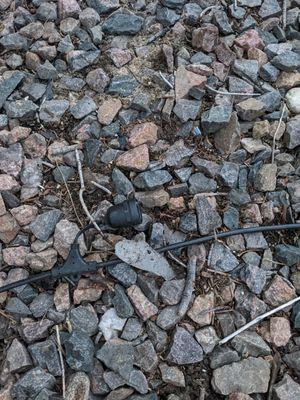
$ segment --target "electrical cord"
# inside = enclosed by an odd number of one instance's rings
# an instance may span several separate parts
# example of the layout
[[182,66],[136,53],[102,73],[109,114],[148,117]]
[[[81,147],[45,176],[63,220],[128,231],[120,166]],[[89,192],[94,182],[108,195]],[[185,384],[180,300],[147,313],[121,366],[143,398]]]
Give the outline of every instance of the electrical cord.
[[[74,274],[72,267],[77,270],[75,272],[77,277],[86,272],[96,271],[101,268],[110,267],[122,262],[118,259],[115,259],[99,263],[85,263],[81,256],[80,256],[78,240],[81,234],[92,228],[94,224],[89,224],[80,231],[76,236],[70,252],[72,252],[72,247],[75,252],[75,257],[81,257],[78,260],[73,258],[71,264],[66,265],[68,260],[68,258],[62,267],[54,267],[52,270],[37,274],[22,280],[10,283],[10,284],[0,287],[0,293],[27,284],[39,281],[49,277],[57,277],[70,276]],[[182,249],[193,245],[197,245],[217,239],[225,238],[242,234],[248,234],[287,230],[295,230],[300,229],[300,223],[296,223],[292,224],[288,224],[265,226],[259,226],[247,228],[242,228],[225,232],[218,233],[193,239],[164,246],[155,250],[161,253],[177,249]],[[76,260],[80,265],[76,269]],[[64,272],[64,266],[66,267]]]

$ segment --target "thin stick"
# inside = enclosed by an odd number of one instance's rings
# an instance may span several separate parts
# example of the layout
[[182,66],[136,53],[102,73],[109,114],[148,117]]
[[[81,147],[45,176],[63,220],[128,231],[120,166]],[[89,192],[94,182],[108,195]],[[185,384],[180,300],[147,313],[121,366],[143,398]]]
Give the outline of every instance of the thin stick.
[[63,399],[65,399],[66,384],[65,379],[65,371],[64,364],[61,347],[61,343],[59,330],[58,325],[55,326],[56,330],[57,344],[59,355],[61,367],[62,373],[62,389]]
[[52,156],[56,156],[63,155],[80,148],[81,146],[78,144],[73,144],[75,145],[71,145],[65,146],[63,147],[53,151],[52,154]]
[[98,225],[93,217],[90,213],[87,207],[83,198],[83,194],[85,190],[85,185],[83,175],[82,167],[79,155],[78,149],[75,149],[76,160],[78,169],[78,171],[80,182],[79,199],[83,209],[85,213],[96,229],[101,235],[103,237],[104,235],[101,229]]
[[186,270],[187,268],[186,264],[185,264],[175,256],[169,251],[168,250],[167,254],[170,258],[181,266],[185,268]]
[[112,195],[112,193],[109,189],[94,181],[91,181],[92,184],[103,191],[110,195]]
[[292,305],[300,300],[300,296],[299,296],[279,306],[274,309],[267,312],[259,316],[245,325],[226,337],[222,339],[219,343],[219,345],[225,344],[236,336],[238,335],[252,326],[258,323],[264,319]]
[[210,11],[215,8],[218,9],[223,8],[219,6],[210,6],[206,8],[200,13],[199,18],[201,18],[209,11]]
[[81,227],[83,227],[83,224],[78,214],[70,191],[64,176],[57,162],[56,161],[56,165],[61,175],[65,186],[68,194],[74,211],[77,219]]
[[160,71],[159,70],[159,74],[163,81],[172,89],[174,89],[174,88],[173,84],[166,79]]
[[280,119],[275,132],[273,137],[272,148],[272,155],[271,162],[273,165],[274,161],[275,154],[276,138],[281,125],[286,107],[285,103],[283,103],[282,111],[281,114]]
[[235,96],[261,96],[261,94],[259,93],[243,93],[231,92],[227,92],[215,89],[212,87],[206,84],[206,88],[215,93],[224,95]]
[[187,270],[185,286],[182,296],[180,304],[179,303],[177,314],[181,317],[183,317],[186,313],[190,304],[193,292],[195,280],[197,259],[194,255],[193,257],[190,258],[189,264]]
[[237,4],[237,0],[234,0],[233,3],[233,7],[235,12],[236,11],[238,6]]
[[284,31],[286,30],[286,26],[287,12],[287,0],[283,0],[282,15],[282,26]]

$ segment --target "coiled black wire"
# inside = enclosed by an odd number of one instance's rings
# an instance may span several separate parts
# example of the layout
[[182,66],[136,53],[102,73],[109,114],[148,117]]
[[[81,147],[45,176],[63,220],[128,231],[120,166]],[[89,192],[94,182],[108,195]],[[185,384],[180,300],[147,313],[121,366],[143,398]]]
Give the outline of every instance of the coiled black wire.
[[[197,238],[164,246],[155,250],[159,252],[164,252],[187,247],[200,244],[217,239],[220,239],[242,234],[260,233],[267,232],[287,230],[295,230],[300,229],[300,223],[295,223],[293,224],[288,224],[265,226],[259,226],[247,228],[242,228],[225,232],[217,233],[214,235],[210,235]],[[10,290],[23,285],[28,284],[39,281],[52,276],[51,271],[52,270],[34,275],[22,280],[14,282],[4,286],[0,287],[0,293],[5,291]],[[113,266],[121,262],[119,259],[113,259],[113,260],[102,262],[96,265],[95,270],[102,268]],[[93,224],[89,224],[80,231],[77,235],[74,242],[77,242],[81,234],[93,227]],[[83,273],[88,271],[82,271]]]

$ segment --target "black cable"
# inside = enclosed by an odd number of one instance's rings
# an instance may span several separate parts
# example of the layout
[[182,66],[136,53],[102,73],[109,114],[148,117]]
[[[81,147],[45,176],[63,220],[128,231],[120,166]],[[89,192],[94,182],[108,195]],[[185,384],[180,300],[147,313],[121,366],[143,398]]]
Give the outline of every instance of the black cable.
[[[181,248],[185,248],[190,246],[204,243],[212,240],[225,238],[237,235],[243,234],[247,234],[267,232],[275,231],[300,229],[300,223],[295,223],[293,224],[289,224],[266,226],[261,226],[246,228],[242,228],[235,230],[219,233],[215,235],[211,235],[197,238],[164,246],[155,250],[159,252],[163,252],[177,249]],[[23,280],[19,281],[0,287],[0,293],[14,288],[22,285],[35,282],[43,279],[48,277],[52,275],[51,270],[49,271],[32,276]],[[95,265],[95,270],[102,268],[113,266],[121,262],[119,259],[116,259],[100,263]],[[93,224],[89,224],[81,231],[76,236],[75,240],[78,240],[80,234],[84,232],[93,227]],[[90,268],[88,271],[81,271],[81,273],[90,272]]]

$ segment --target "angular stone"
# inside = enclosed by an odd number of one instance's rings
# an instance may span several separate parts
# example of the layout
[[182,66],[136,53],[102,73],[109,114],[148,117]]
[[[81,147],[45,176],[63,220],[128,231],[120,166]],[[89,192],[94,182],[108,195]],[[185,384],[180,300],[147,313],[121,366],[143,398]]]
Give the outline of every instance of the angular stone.
[[194,152],[194,149],[189,148],[185,146],[184,141],[181,139],[177,141],[164,153],[162,157],[165,162],[167,166],[173,167],[174,166],[179,166],[185,162]]
[[156,143],[157,139],[157,133],[158,129],[156,125],[151,122],[147,122],[142,124],[136,125],[131,130],[128,136],[128,143],[130,147],[135,147],[144,144],[153,145]]
[[300,145],[300,116],[298,115],[289,120],[286,126],[286,129],[285,140],[287,144],[288,149],[293,149]]
[[60,283],[57,287],[55,291],[54,298],[54,303],[57,311],[60,312],[64,312],[70,309],[70,302],[69,287],[68,283]]
[[257,79],[259,67],[258,62],[255,60],[250,60],[243,59],[239,60],[235,60],[234,64],[233,65],[233,70],[236,74],[242,78],[244,78],[244,75],[254,81],[258,80]]
[[153,190],[158,188],[169,182],[173,179],[169,172],[165,170],[160,170],[154,171],[156,170],[152,171],[148,171],[138,174],[136,178],[135,178],[133,182],[136,187],[140,189],[146,189]]
[[36,217],[38,212],[38,210],[36,206],[25,205],[21,205],[21,206],[14,208],[11,209],[10,212],[21,226],[27,225],[33,221]]
[[0,86],[0,110],[4,104],[6,100],[10,95],[17,87],[24,78],[25,76],[23,72],[17,71],[12,73],[9,77],[1,81]]
[[273,390],[276,400],[296,400],[299,398],[300,394],[300,385],[293,380],[288,374],[285,374],[282,380],[276,384],[274,385]]
[[73,299],[75,304],[79,304],[83,301],[88,301],[93,302],[98,300],[101,296],[103,290],[103,286],[101,283],[90,281],[92,280],[81,278],[78,283],[77,287],[74,292],[73,295]]
[[189,183],[190,187],[189,188],[189,192],[192,194],[204,193],[211,192],[215,192],[217,188],[217,184],[215,180],[206,177],[204,174],[200,173],[196,173],[191,175],[189,179]]
[[185,280],[183,279],[175,279],[173,280],[164,282],[160,289],[159,294],[160,297],[165,304],[169,305],[173,305],[178,304],[181,298],[185,284]]
[[5,50],[10,51],[10,50],[17,51],[27,51],[29,47],[30,43],[30,42],[27,38],[23,36],[18,33],[9,33],[1,38],[0,40],[0,44],[2,45]]
[[295,246],[282,244],[283,245],[276,245],[275,250],[276,258],[281,262],[288,266],[291,266],[300,262],[300,248]]
[[241,102],[236,105],[237,112],[239,117],[246,121],[251,121],[264,114],[265,110],[265,106],[264,103],[254,98],[250,98]]
[[[0,240],[7,244],[15,238],[18,233],[20,228],[18,224],[14,218],[8,213],[4,214],[5,215],[0,216]],[[0,177],[1,179],[1,174]]]
[[102,315],[99,325],[99,329],[103,334],[106,340],[109,340],[114,339],[118,337],[118,332],[122,331],[126,322],[126,319],[122,318],[120,318],[117,314],[115,309],[113,308],[112,308],[108,310]]
[[40,119],[45,122],[48,123],[58,123],[69,107],[69,101],[65,100],[51,100],[49,101],[45,101],[42,105],[40,109]]
[[162,363],[159,366],[160,371],[163,382],[178,387],[185,387],[185,378],[183,372],[177,367],[171,367],[166,364]]
[[[21,372],[27,369],[32,366],[32,362],[28,352],[25,346],[16,338],[14,338],[10,346],[7,351],[5,363],[10,373]],[[0,398],[1,400],[1,395]]]
[[257,393],[267,393],[270,376],[270,366],[268,362],[261,358],[257,358],[249,357],[250,358],[228,365],[226,365],[213,371],[212,386],[216,392],[225,395],[239,391],[246,394]]
[[18,100],[5,103],[5,109],[7,114],[9,118],[13,118],[22,120],[27,121],[25,120],[30,120],[35,117],[36,113],[38,109],[38,106],[30,100],[22,99],[23,100]]
[[202,103],[197,100],[179,99],[176,103],[174,108],[173,111],[175,115],[179,118],[181,122],[186,122],[190,120],[196,120],[199,114],[201,104]]
[[43,388],[52,389],[56,383],[54,377],[50,374],[46,372],[40,367],[35,367],[37,368],[32,369],[22,376],[13,386],[11,392],[12,396],[21,400],[24,400],[28,398],[35,398]]
[[201,327],[210,324],[213,316],[213,312],[209,310],[214,309],[214,296],[213,292],[209,292],[208,294],[202,295],[197,296],[192,306],[188,312],[188,316]]
[[277,166],[274,164],[265,164],[260,168],[255,177],[254,184],[255,189],[259,190],[260,191],[274,191],[276,188],[276,184]]
[[77,396],[80,395],[80,400],[88,400],[90,395],[90,380],[88,376],[88,375],[83,372],[78,372],[76,373],[71,375],[68,381],[67,387],[66,388],[66,392],[65,396],[66,400],[75,400],[79,397]]
[[126,169],[137,171],[141,171],[146,170],[149,164],[149,153],[148,148],[146,144],[145,144],[138,146],[122,154],[117,158],[116,163],[117,166]]
[[218,242],[217,242],[212,245],[209,255],[208,260],[208,265],[218,271],[221,271],[226,272],[231,271],[237,267],[239,263],[237,259],[232,253],[229,249],[222,244]]
[[243,33],[242,35],[235,39],[235,43],[240,47],[246,50],[248,50],[252,48],[256,48],[263,49],[264,45],[264,44],[257,31],[253,29],[249,29],[249,30]]
[[130,50],[125,50],[117,48],[113,48],[109,51],[109,55],[114,64],[117,68],[120,68],[125,65],[131,61],[132,57]]
[[74,51],[69,51],[66,56],[66,60],[69,66],[70,70],[75,72],[80,71],[91,65],[95,64],[98,60],[100,55],[100,50],[92,50],[88,51],[80,50],[72,50]]
[[103,102],[98,109],[97,116],[98,114],[98,120],[101,124],[106,125],[107,125],[111,124],[118,113],[122,107],[122,102],[118,99],[110,98],[108,99],[103,101]]
[[271,341],[274,345],[278,347],[285,346],[287,345],[291,337],[291,332],[290,323],[288,319],[283,317],[272,317],[270,320],[270,337]]
[[158,362],[158,358],[154,348],[153,345],[150,340],[147,340],[141,344],[136,346],[135,349],[135,364],[144,371],[146,372],[150,372],[154,370],[157,366]]
[[50,236],[54,231],[56,225],[60,219],[63,213],[59,210],[53,209],[37,216],[37,217],[30,225],[31,232],[40,240],[44,241],[48,240]]
[[70,322],[73,330],[81,330],[86,333],[90,336],[92,336],[98,332],[98,318],[93,308],[89,303],[85,306],[81,306],[74,308],[70,311]]
[[271,62],[274,66],[283,71],[285,71],[290,72],[298,69],[300,65],[300,55],[290,50],[286,50],[285,52],[279,54],[272,59]]
[[143,204],[143,206],[147,208],[162,207],[168,203],[170,198],[168,193],[163,189],[156,189],[156,190],[145,192],[136,192],[136,196],[137,200]]
[[130,74],[131,75],[117,75],[113,77],[107,91],[110,94],[117,95],[123,97],[127,97],[131,95],[138,86],[138,83],[134,76]]
[[271,350],[269,346],[265,342],[256,332],[247,331],[243,332],[232,340],[232,345],[237,352],[244,356],[249,355],[255,357],[262,356],[266,356],[271,354]]
[[89,72],[86,77],[86,81],[89,87],[95,91],[99,93],[103,93],[107,85],[109,84],[110,80],[108,76],[102,68],[98,68]]
[[207,326],[195,332],[195,335],[196,339],[201,346],[205,354],[206,353],[207,354],[213,351],[213,350],[219,341],[219,338],[216,333],[215,329],[211,326]]
[[52,267],[56,264],[57,260],[57,253],[55,249],[51,248],[40,252],[27,254],[26,259],[26,261],[29,265],[32,270],[37,271],[46,271],[52,269]]
[[127,289],[127,293],[130,299],[134,306],[136,311],[142,320],[145,321],[151,317],[157,314],[158,310],[156,306],[148,300],[146,296],[144,295],[139,287],[135,285],[133,285]]
[[167,361],[179,365],[193,364],[202,361],[203,357],[203,351],[201,347],[193,337],[188,331],[181,327],[177,327],[175,331],[170,349],[166,358]]
[[266,19],[268,18],[277,16],[281,14],[281,8],[277,0],[264,0],[263,4],[261,6],[259,11],[259,15],[262,19]]
[[123,340],[119,339],[115,339],[105,342],[104,345],[97,352],[96,357],[106,365],[110,369],[116,372],[121,372],[126,370],[130,371],[133,369],[134,355],[134,347],[129,343]]
[[294,288],[291,283],[284,278],[278,275],[275,275],[270,284],[268,288],[264,293],[264,301],[273,307],[276,307],[296,297],[296,293]]
[[141,30],[143,22],[143,18],[137,16],[133,14],[127,14],[118,12],[112,15],[106,20],[102,27],[103,31],[109,34],[124,35],[135,35]]
[[44,316],[53,305],[54,304],[53,300],[53,296],[49,293],[43,292],[36,296],[30,304],[30,309],[32,313],[35,318],[40,318]]
[[[71,245],[74,241],[75,237],[79,231],[77,224],[69,221],[65,219],[59,221],[56,225],[54,235],[54,247],[61,256],[66,259],[69,253]],[[80,251],[82,255],[86,251],[86,247],[84,243],[84,239],[81,237],[79,240]]]
[[87,372],[91,371],[93,365],[94,345],[92,341],[88,335],[81,331],[74,330],[65,342],[64,344],[66,352],[66,360],[68,364],[73,370],[78,371],[82,371]]
[[81,119],[83,118],[97,109],[97,107],[95,103],[91,97],[86,95],[78,101],[74,106],[70,108],[70,112],[76,120],[77,119]]
[[201,122],[203,129],[206,133],[214,133],[218,131],[220,129],[224,127],[229,123],[231,116],[232,110],[232,106],[230,105],[219,105],[217,106],[211,107],[209,110],[204,112],[201,117]]
[[246,264],[242,269],[240,273],[241,278],[246,284],[251,291],[256,294],[261,294],[266,283],[267,278],[266,273],[266,271],[262,269],[255,265],[253,265],[246,263]]
[[157,21],[163,25],[163,27],[169,27],[175,24],[180,18],[180,16],[173,10],[167,7],[159,7],[157,8],[156,17]]
[[193,48],[203,50],[207,52],[211,52],[214,48],[215,44],[216,45],[219,34],[218,28],[215,26],[211,24],[206,24],[206,25],[193,31],[192,40],[192,44]]
[[195,196],[195,207],[197,212],[198,224],[198,228],[201,235],[206,235],[212,232],[218,228],[222,225],[222,220],[220,216],[216,210],[211,204],[208,199],[203,196]]
[[127,296],[124,288],[120,285],[117,284],[114,286],[115,294],[112,302],[116,311],[117,315],[122,318],[127,318],[131,317],[134,313],[134,310]]
[[195,87],[199,88],[203,88],[205,85],[207,78],[205,77],[190,71],[187,71],[185,67],[183,66],[179,66],[176,72],[175,77],[175,91],[176,99],[177,101],[187,96],[190,90],[191,89]]
[[[217,347],[213,352],[210,357],[210,368],[212,369],[216,369],[240,360],[240,358],[237,352],[227,347]],[[221,313],[218,317],[219,321],[221,321],[220,319]],[[222,328],[223,332],[225,331]],[[228,320],[227,323],[228,325]]]
[[55,343],[51,339],[45,341],[33,344],[28,347],[30,353],[36,365],[46,370],[54,376],[61,376],[62,372],[61,367],[59,356]]
[[143,327],[142,326],[142,322],[137,318],[129,318],[126,323],[122,332],[121,338],[128,341],[131,341],[137,338],[142,332]]

